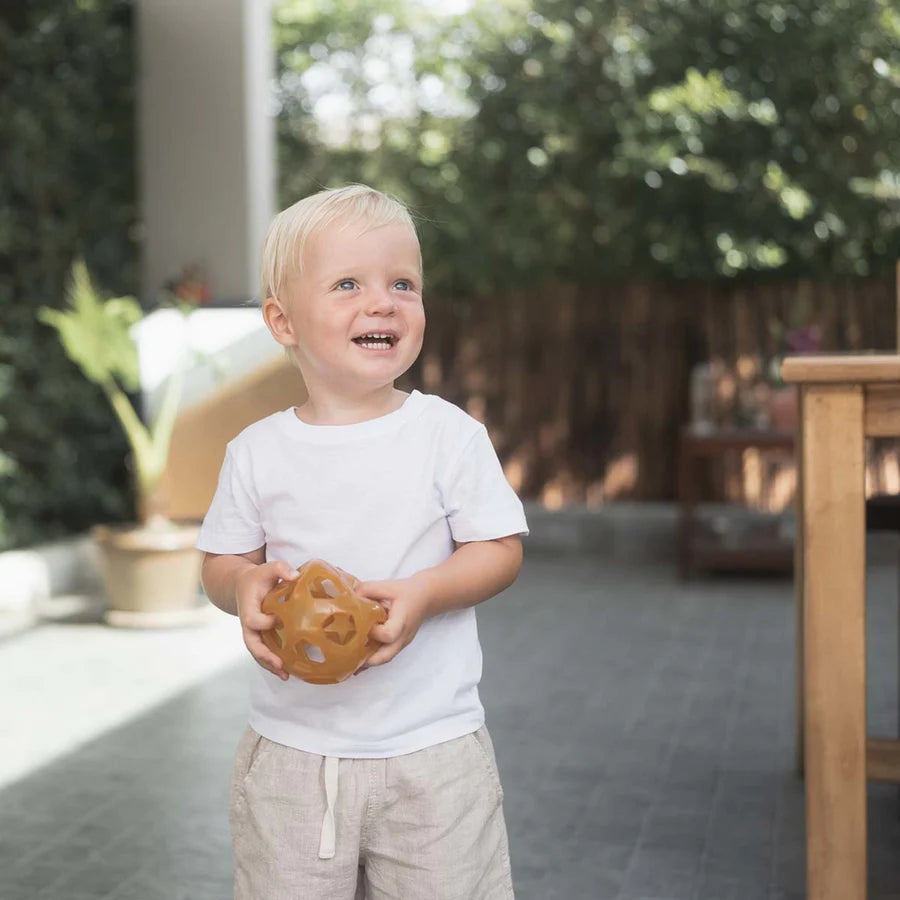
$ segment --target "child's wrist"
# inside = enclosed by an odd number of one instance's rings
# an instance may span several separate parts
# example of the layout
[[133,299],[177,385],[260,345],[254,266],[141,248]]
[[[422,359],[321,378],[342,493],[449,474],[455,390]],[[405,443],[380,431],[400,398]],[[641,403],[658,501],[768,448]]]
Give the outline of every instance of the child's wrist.
[[231,587],[232,597],[238,616],[240,612],[240,599],[239,586],[243,577],[250,571],[258,568],[258,565],[246,560],[244,565],[238,564],[232,572]]
[[423,618],[429,618],[441,611],[437,608],[438,593],[435,575],[433,570],[427,569],[420,571],[410,578],[415,587],[423,613]]

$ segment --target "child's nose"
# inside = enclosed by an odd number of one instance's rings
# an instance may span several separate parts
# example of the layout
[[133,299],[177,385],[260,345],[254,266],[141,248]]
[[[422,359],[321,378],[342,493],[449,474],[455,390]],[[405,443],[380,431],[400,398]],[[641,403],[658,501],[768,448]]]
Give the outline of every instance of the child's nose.
[[373,290],[367,302],[369,311],[376,311],[381,313],[392,312],[395,308],[395,299],[389,290]]

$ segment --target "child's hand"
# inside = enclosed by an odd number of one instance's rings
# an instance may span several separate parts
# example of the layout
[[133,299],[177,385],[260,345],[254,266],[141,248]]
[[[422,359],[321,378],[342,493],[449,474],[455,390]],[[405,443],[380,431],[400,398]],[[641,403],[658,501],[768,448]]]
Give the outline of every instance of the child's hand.
[[235,582],[235,591],[238,615],[241,623],[243,637],[245,645],[258,664],[283,680],[287,680],[290,676],[284,669],[282,661],[263,642],[261,632],[274,628],[277,623],[277,617],[264,614],[261,610],[262,603],[267,594],[282,580],[296,580],[298,571],[285,562],[275,561],[254,566],[239,575]]
[[429,603],[427,594],[419,579],[413,577],[393,580],[362,582],[355,591],[362,596],[381,602],[389,612],[386,623],[373,626],[370,632],[371,639],[382,644],[359,670],[387,663],[412,641],[427,615]]

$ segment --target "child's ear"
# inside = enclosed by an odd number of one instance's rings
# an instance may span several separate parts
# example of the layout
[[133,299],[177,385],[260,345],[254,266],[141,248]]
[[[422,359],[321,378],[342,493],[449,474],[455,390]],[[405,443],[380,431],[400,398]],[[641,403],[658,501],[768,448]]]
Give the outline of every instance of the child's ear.
[[277,299],[273,297],[267,297],[262,305],[262,312],[264,320],[271,333],[277,342],[286,346],[292,346],[295,342],[290,322]]

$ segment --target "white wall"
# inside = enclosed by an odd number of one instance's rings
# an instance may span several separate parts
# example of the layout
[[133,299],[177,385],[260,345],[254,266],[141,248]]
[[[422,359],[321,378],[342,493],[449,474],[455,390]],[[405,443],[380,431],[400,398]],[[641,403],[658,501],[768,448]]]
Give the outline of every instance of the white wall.
[[178,275],[188,262],[204,266],[216,301],[244,301],[256,295],[259,249],[274,206],[274,139],[268,92],[273,67],[269,0],[137,0],[139,193],[144,227],[142,293],[151,297],[167,279]]

